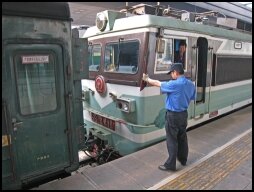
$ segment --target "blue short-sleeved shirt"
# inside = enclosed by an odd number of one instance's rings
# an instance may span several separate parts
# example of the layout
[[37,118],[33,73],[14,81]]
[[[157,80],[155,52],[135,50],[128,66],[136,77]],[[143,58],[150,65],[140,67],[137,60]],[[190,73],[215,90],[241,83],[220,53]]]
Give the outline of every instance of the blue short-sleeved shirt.
[[184,76],[180,76],[175,80],[171,80],[167,82],[162,82],[161,85],[161,91],[162,93],[166,93],[167,95],[166,97],[165,108],[171,111],[174,111],[179,112],[187,110],[187,109],[189,105],[190,101],[195,99],[196,93],[195,87],[193,83]]

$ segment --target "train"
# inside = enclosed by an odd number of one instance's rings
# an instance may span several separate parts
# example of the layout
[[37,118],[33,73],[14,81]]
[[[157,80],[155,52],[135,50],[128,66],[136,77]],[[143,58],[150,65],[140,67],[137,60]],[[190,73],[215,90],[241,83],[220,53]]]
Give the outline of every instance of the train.
[[52,177],[57,174],[69,173],[79,168],[78,147],[81,141],[77,133],[84,130],[84,125],[82,111],[82,104],[81,79],[88,77],[88,70],[86,62],[87,45],[87,41],[83,39],[79,39],[77,32],[71,30],[71,22],[70,11],[68,3],[27,2],[3,2],[2,5],[2,169],[2,189],[19,189],[32,183]]
[[97,25],[88,28],[80,34],[79,29],[71,26],[72,21],[68,3],[26,2],[2,2],[2,169],[2,189],[19,189],[32,183],[64,173],[70,173],[78,169],[82,164],[91,163],[96,166],[145,148],[161,141],[165,140],[165,110],[164,105],[165,95],[161,94],[159,88],[150,86],[141,80],[144,72],[152,78],[162,81],[169,81],[171,77],[167,73],[171,64],[175,62],[174,58],[180,42],[184,42],[187,46],[185,57],[183,64],[186,77],[193,81],[197,91],[196,100],[190,104],[188,111],[188,125],[187,129],[252,103],[252,32],[237,29],[237,21],[232,18],[220,18],[215,12],[198,13],[182,12],[159,6],[153,6],[141,4],[118,11],[107,10],[97,13],[95,20]]
[[171,77],[167,73],[171,64],[175,62],[174,58],[179,47],[179,43],[183,41],[187,46],[185,55],[184,68],[185,76],[194,83],[197,91],[196,100],[190,104],[188,111],[188,128],[209,120],[248,104],[252,103],[252,32],[237,29],[237,19],[218,17],[218,13],[212,11],[198,14],[182,12],[168,8],[164,9],[159,6],[151,6],[144,4],[140,4],[119,12],[107,10],[101,12],[96,15],[96,25],[87,29],[83,38],[88,39],[89,63],[89,79],[82,79],[82,90],[84,94],[84,118],[88,131],[106,141],[123,155],[129,154],[165,139],[165,109],[164,105],[165,95],[160,93],[160,88],[147,85],[142,81],[142,73],[148,74],[153,80],[168,81]]

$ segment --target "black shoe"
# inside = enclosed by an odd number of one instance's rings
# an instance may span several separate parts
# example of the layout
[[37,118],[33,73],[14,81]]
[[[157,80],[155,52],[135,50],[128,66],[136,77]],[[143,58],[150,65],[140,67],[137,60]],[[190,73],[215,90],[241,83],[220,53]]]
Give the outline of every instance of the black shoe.
[[166,171],[176,171],[176,169],[172,169],[168,168],[163,165],[159,165],[159,167],[157,167],[161,170]]
[[180,162],[182,166],[186,166],[186,162]]
[[181,164],[182,166],[186,166],[186,161],[180,161],[177,157],[177,159]]

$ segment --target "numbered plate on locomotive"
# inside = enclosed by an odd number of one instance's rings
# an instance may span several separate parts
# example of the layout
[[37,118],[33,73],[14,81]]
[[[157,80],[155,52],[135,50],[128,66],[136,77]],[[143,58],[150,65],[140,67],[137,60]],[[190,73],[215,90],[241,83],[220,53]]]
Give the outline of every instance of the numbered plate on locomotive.
[[92,121],[97,123],[114,131],[115,131],[115,121],[111,119],[104,117],[94,113],[91,113],[91,115]]

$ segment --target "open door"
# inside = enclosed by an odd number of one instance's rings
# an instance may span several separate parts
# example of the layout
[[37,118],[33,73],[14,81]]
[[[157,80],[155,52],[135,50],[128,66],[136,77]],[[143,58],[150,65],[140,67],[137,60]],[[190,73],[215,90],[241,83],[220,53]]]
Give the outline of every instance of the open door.
[[209,103],[208,99],[206,95],[207,79],[207,71],[208,51],[208,42],[206,38],[200,37],[197,39],[197,43],[195,49],[193,49],[196,57],[195,68],[195,84],[197,92],[197,94],[194,107],[194,117],[203,117],[204,114],[207,113],[207,110]]

